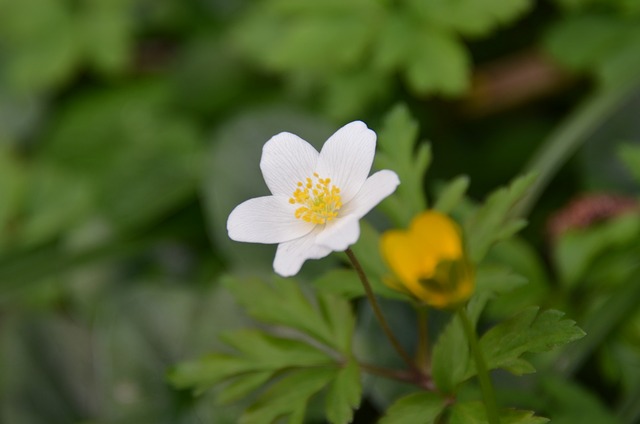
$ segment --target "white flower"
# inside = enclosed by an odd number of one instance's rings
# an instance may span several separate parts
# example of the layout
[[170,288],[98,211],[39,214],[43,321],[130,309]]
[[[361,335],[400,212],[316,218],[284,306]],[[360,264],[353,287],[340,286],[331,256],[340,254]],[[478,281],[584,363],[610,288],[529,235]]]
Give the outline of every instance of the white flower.
[[306,260],[323,258],[333,251],[343,251],[357,241],[360,232],[359,220],[381,201],[395,191],[400,179],[392,170],[382,170],[368,177],[375,154],[376,134],[361,121],[346,124],[328,139],[319,153],[308,143],[294,134],[284,132],[274,136],[264,145],[260,165],[264,179],[272,195],[248,200],[237,206],[230,214],[227,224],[228,236],[235,241],[272,244],[279,243],[273,265],[275,272],[283,276],[295,275]]

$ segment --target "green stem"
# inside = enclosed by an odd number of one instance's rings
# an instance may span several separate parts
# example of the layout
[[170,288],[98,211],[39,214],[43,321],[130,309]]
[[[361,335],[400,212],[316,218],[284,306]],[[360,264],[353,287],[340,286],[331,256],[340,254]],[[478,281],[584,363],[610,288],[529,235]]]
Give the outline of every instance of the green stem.
[[633,80],[626,83],[604,89],[596,93],[584,103],[559,125],[550,135],[526,167],[525,173],[538,172],[538,177],[528,192],[527,196],[520,201],[514,211],[516,216],[526,217],[544,190],[562,166],[588,138],[617,108],[624,101],[634,92],[633,88],[638,82]]
[[469,343],[471,352],[475,360],[478,378],[483,394],[486,411],[489,424],[500,424],[500,420],[494,390],[484,357],[480,348],[476,332],[467,314],[464,306],[458,309],[458,314],[460,318]]
[[371,305],[373,311],[383,331],[393,347],[402,358],[410,369],[420,374],[422,374],[416,366],[409,355],[403,348],[393,333],[384,316],[379,305],[366,275],[360,263],[351,249],[349,248],[346,253],[361,281],[365,290],[366,295]]
[[428,339],[428,312],[426,307],[418,305],[416,306],[418,325],[418,343],[416,353],[416,362],[419,368],[424,372],[430,369],[429,364]]

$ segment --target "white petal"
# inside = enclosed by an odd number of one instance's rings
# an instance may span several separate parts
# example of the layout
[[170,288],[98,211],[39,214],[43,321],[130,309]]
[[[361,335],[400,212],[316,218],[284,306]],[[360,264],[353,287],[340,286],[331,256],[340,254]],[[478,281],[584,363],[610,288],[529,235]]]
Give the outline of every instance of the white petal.
[[363,122],[355,121],[344,126],[329,138],[322,148],[317,164],[316,172],[323,178],[331,178],[334,185],[341,189],[342,203],[350,201],[360,189],[369,174],[374,158],[376,142],[376,134],[366,126]]
[[322,232],[317,236],[316,241],[319,245],[329,248],[334,251],[344,251],[358,240],[360,233],[359,221],[357,217],[353,215],[342,218],[339,218],[327,224]]
[[288,197],[282,196],[267,196],[250,199],[240,204],[230,214],[227,223],[227,229],[230,238],[236,241],[268,244],[286,242],[303,236],[313,231],[314,225],[295,218],[294,214],[296,207],[288,202]]
[[271,193],[275,195],[291,196],[295,189],[297,182],[302,181],[311,176],[315,170],[319,154],[313,146],[294,134],[284,132],[274,136],[264,145],[260,165],[264,179]]
[[284,277],[294,276],[298,273],[303,263],[308,259],[319,259],[324,257],[331,253],[331,249],[322,246],[316,245],[316,237],[319,232],[319,226],[314,231],[303,237],[279,244],[273,264],[275,272]]
[[392,194],[400,183],[399,178],[395,172],[388,170],[382,170],[371,175],[364,183],[361,189],[354,198],[338,212],[345,217],[353,215],[358,218],[362,218],[366,214],[385,198]]

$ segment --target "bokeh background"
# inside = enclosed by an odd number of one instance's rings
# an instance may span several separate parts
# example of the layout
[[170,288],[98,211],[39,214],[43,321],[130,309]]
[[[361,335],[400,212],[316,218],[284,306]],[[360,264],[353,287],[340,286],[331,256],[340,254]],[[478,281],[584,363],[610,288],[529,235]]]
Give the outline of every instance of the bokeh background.
[[[174,364],[217,348],[216,333],[248,323],[218,280],[223,273],[270,274],[274,247],[236,244],[226,239],[225,222],[230,209],[244,199],[267,192],[257,167],[262,143],[285,129],[319,145],[342,124],[359,118],[378,131],[391,108],[404,103],[419,125],[421,139],[431,142],[434,159],[425,180],[428,194],[442,182],[462,174],[470,177],[469,197],[477,200],[527,169],[541,172],[535,193],[519,210],[531,220],[522,237],[524,253],[510,261],[518,262],[534,289],[520,292],[519,305],[535,302],[564,309],[583,327],[591,314],[604,308],[620,312],[602,325],[567,373],[571,386],[550,385],[549,402],[532,406],[544,409],[555,402],[568,423],[640,422],[640,318],[633,308],[640,296],[625,270],[638,261],[640,232],[637,220],[620,221],[619,214],[635,204],[640,185],[640,1],[627,0],[0,0],[0,421],[7,424],[128,423],[234,423],[242,406],[216,406],[209,393],[197,398],[169,386],[164,374]],[[562,230],[579,226],[582,238],[567,240],[560,255],[552,253]],[[381,406],[370,398],[356,420],[371,422]],[[315,276],[337,260],[306,263],[302,276]],[[568,201],[587,192],[607,195],[587,199],[567,210]],[[620,286],[629,290],[618,297],[618,303],[606,304]]]

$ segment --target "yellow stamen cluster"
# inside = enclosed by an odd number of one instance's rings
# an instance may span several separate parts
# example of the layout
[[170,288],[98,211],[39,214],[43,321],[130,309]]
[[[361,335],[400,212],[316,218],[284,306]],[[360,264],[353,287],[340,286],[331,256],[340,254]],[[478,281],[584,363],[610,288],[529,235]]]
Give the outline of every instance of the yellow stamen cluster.
[[295,212],[295,217],[313,224],[323,224],[337,217],[337,212],[342,206],[340,191],[338,187],[331,185],[331,178],[321,178],[317,173],[313,173],[313,178],[306,178],[306,182],[298,182],[297,187],[288,203],[302,205]]

